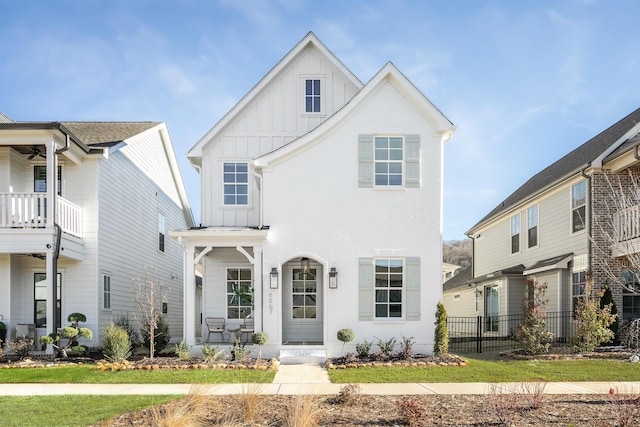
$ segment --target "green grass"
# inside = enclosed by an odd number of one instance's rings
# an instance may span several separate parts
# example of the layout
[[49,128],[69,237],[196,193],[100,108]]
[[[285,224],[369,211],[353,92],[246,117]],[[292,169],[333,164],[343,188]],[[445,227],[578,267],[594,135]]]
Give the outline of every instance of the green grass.
[[97,396],[93,395],[89,396],[68,395],[66,396],[42,396],[0,397],[0,423],[6,427],[19,426],[41,427],[48,426],[85,426],[95,424],[113,417],[119,414],[165,403],[182,396]]
[[0,369],[0,383],[58,383],[135,384],[208,384],[235,383],[271,383],[276,371],[206,369],[192,370],[160,370],[154,371],[132,370],[110,372],[108,371],[102,372],[95,370],[90,366],[70,366],[66,367],[30,368],[12,368]]
[[329,371],[330,380],[335,383],[392,383],[425,382],[441,383],[492,382],[549,381],[640,381],[640,364],[632,364],[626,361],[608,360],[566,360],[550,361],[536,360],[492,361],[472,359],[467,359],[470,365],[464,367],[453,366],[449,367],[437,366],[421,368],[417,367],[369,367],[334,370]]

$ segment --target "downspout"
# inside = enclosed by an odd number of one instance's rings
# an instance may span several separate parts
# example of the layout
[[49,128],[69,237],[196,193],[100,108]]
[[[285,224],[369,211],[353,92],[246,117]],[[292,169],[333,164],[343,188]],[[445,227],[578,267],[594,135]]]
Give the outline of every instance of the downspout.
[[[587,182],[588,194],[590,211],[592,206],[591,202],[592,182],[592,177],[584,172],[591,166],[591,161],[580,171],[581,175]],[[593,239],[591,226],[590,224],[587,231],[588,233],[588,243],[587,241],[588,249],[588,258],[589,270],[591,270],[590,266],[592,262],[592,237]],[[592,221],[591,220],[592,214],[589,217],[589,225]]]
[[62,148],[55,151],[55,154],[58,155],[66,151],[70,148],[70,139],[69,134],[61,130],[65,135],[66,139],[65,140],[65,146]]
[[258,229],[264,229],[264,194],[262,186],[263,184],[263,180],[262,169],[256,169],[253,164],[251,168],[253,176],[257,179],[258,183],[259,195],[259,225]]

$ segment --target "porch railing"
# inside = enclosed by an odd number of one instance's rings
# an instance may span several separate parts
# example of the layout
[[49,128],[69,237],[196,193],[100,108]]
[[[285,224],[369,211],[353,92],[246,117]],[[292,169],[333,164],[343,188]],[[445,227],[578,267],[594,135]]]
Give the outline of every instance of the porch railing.
[[[453,353],[480,353],[488,351],[515,349],[521,347],[515,338],[515,332],[524,319],[523,313],[514,315],[462,317],[447,317],[447,324],[449,343],[449,351]],[[568,346],[576,333],[576,326],[573,320],[571,311],[546,313],[545,329],[552,333],[551,347]]]
[[[47,199],[45,193],[0,193],[0,228],[44,228],[48,223],[46,208]],[[78,237],[82,237],[82,208],[61,197],[57,197],[56,213],[58,222],[63,232]]]
[[614,235],[617,241],[620,242],[633,239],[640,237],[640,205],[630,207],[615,213],[613,216]]

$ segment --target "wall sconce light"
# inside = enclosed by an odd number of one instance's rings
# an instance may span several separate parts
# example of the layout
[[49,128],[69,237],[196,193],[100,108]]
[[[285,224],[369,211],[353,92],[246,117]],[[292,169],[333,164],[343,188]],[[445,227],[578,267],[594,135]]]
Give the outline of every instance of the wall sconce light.
[[331,267],[329,274],[329,288],[332,289],[337,289],[338,285],[338,275],[337,271],[335,267]]
[[302,277],[306,278],[310,271],[310,262],[309,258],[305,257],[302,257],[300,263],[301,272],[304,276]]
[[274,267],[272,267],[270,274],[270,288],[273,289],[277,289],[278,287],[278,272],[276,268]]

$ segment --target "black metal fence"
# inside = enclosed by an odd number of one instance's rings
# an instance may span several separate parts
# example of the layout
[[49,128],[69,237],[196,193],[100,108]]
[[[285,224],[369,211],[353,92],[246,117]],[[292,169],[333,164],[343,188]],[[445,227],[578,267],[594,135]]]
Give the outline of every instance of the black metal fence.
[[[449,351],[453,353],[480,353],[490,351],[517,349],[519,345],[514,336],[517,329],[524,319],[524,314],[514,315],[465,317],[447,317],[447,324],[449,343]],[[575,335],[575,326],[571,311],[564,312],[552,312],[546,313],[546,329],[553,334],[551,346],[563,346],[570,345],[572,339]]]

